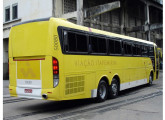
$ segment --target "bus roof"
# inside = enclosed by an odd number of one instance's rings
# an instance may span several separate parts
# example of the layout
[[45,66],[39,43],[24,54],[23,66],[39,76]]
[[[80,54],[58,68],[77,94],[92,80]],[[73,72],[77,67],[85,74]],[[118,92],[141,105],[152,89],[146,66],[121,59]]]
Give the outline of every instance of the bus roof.
[[61,18],[47,17],[49,18],[44,18],[32,20],[23,22],[13,25],[13,27],[16,26],[23,24],[25,24],[33,22],[48,21],[57,22],[55,23],[59,25],[56,26],[59,26],[71,28],[84,31],[90,32],[98,34],[110,36],[119,38],[131,40],[140,42],[154,45],[156,46],[156,44],[152,42],[137,38],[132,37],[119,34],[105,31],[96,29],[83,26],[75,24],[66,20],[65,18]]
[[55,21],[58,26],[61,26],[71,28],[80,30],[85,31],[86,31],[90,32],[88,31],[99,34],[104,35],[115,37],[125,39],[136,41],[149,44],[156,45],[155,43],[141,39],[132,37],[119,34],[114,33],[101,30],[96,29],[83,26],[75,24],[66,20],[62,18],[50,18],[50,20]]

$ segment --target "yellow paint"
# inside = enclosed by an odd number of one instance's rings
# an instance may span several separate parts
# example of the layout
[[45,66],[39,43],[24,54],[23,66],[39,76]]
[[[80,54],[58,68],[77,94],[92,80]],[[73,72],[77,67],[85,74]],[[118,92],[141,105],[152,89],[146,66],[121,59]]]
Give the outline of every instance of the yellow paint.
[[[111,85],[112,78],[116,75],[118,75],[120,79],[120,84],[125,83],[146,78],[149,80],[150,73],[153,69],[152,64],[150,58],[142,57],[128,57],[114,56],[76,55],[66,55],[62,54],[61,50],[61,46],[57,30],[58,26],[63,26],[67,27],[81,30],[85,31],[89,31],[89,28],[73,24],[65,20],[51,17],[49,21],[41,21],[23,24],[11,28],[9,40],[9,59],[10,79],[10,83],[9,88],[15,89],[9,93],[13,96],[17,95],[16,90],[17,85],[16,83],[16,79],[42,79],[42,93],[52,92],[53,93],[48,95],[48,100],[57,100],[55,101],[72,99],[91,98],[91,89],[97,89],[100,79],[105,76]],[[111,36],[116,37],[138,41],[150,44],[156,46],[154,43],[136,38],[134,38],[117,34],[94,29],[91,28],[92,32]],[[52,57],[55,57],[59,62],[59,83],[57,87],[53,88],[53,78],[52,61]],[[19,59],[36,59],[38,58],[45,58],[45,60],[41,60],[41,73],[40,70],[40,64],[39,60],[29,61],[16,61]],[[80,85],[82,89],[78,89],[77,85]],[[156,79],[155,77],[156,73],[154,71],[154,80]],[[73,94],[67,94],[71,92]],[[17,69],[17,74],[15,73]],[[65,88],[68,87],[68,89]]]
[[40,60],[33,60],[29,61],[17,61],[17,79],[33,79],[40,80]]
[[15,61],[20,60],[33,59],[44,59],[46,57],[44,56],[30,56],[26,57],[28,56],[25,56],[21,57],[14,57],[14,59]]

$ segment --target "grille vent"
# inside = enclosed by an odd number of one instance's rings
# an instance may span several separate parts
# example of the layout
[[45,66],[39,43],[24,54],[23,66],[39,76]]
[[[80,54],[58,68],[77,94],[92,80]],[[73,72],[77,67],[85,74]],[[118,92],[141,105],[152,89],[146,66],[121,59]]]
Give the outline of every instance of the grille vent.
[[66,77],[66,82],[65,87],[66,87],[65,91],[65,95],[75,94],[76,93],[80,93],[84,91],[84,76],[76,76],[72,77]]

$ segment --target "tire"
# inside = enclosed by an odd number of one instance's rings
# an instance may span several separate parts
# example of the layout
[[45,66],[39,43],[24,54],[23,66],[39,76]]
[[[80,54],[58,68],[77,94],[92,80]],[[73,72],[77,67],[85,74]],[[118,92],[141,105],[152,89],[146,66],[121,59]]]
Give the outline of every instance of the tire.
[[107,99],[108,91],[108,87],[107,83],[103,80],[101,80],[98,86],[97,93],[97,94],[96,102],[103,102]]
[[119,92],[119,85],[118,81],[114,78],[113,79],[110,86],[109,87],[109,93],[108,97],[113,99],[117,97]]
[[153,82],[153,77],[151,73],[149,77],[149,81],[148,85],[151,86]]

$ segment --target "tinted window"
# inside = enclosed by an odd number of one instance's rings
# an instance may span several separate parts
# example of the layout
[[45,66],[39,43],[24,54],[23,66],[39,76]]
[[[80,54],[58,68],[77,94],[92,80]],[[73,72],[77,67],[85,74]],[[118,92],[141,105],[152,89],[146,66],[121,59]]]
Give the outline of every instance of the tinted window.
[[133,44],[132,47],[133,55],[141,55],[141,49],[140,45],[136,44]]
[[115,41],[115,53],[117,54],[121,54],[121,42],[119,41]]
[[98,38],[98,42],[99,50],[100,53],[106,53],[106,39],[102,38]]
[[125,42],[124,43],[124,48],[123,46],[125,53],[125,54],[130,55],[132,54],[132,47],[131,43]]
[[75,33],[69,32],[64,31],[64,47],[65,51],[74,52],[87,52],[88,51],[87,46],[87,37],[84,35]]
[[80,52],[87,52],[87,37],[85,35],[81,35],[77,34],[76,36],[77,40],[77,51]]
[[90,37],[90,41],[91,47],[93,53],[98,53],[99,51],[97,39],[97,37]]
[[133,55],[136,55],[137,53],[136,45],[134,44],[133,43],[132,48]]
[[121,42],[119,41],[113,40],[109,40],[109,53],[112,54],[121,54]]
[[109,40],[109,50],[110,54],[115,54],[115,41],[113,40]]
[[141,49],[142,51],[142,56],[148,56],[148,50],[147,46],[142,45]]
[[154,56],[154,47],[148,47],[149,51],[149,56]]
[[93,53],[106,53],[106,39],[97,37],[92,37],[91,35],[90,40],[91,48]]
[[137,55],[141,55],[141,46],[140,45],[136,45],[137,53]]
[[68,32],[68,41],[69,51],[74,52],[76,52],[76,38],[75,33]]

